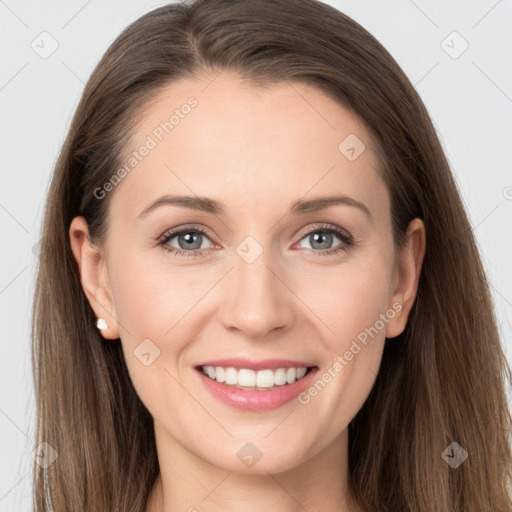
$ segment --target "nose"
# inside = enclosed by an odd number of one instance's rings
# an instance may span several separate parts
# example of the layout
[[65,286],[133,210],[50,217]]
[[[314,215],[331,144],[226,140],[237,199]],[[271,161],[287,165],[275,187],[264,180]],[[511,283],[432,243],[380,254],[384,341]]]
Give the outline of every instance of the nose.
[[268,336],[274,331],[283,331],[291,326],[295,318],[295,296],[287,285],[286,272],[270,256],[270,251],[265,251],[254,261],[250,263],[237,256],[234,260],[234,267],[229,273],[225,284],[228,296],[223,304],[222,321],[226,329],[237,331],[246,337],[253,339],[263,339]]

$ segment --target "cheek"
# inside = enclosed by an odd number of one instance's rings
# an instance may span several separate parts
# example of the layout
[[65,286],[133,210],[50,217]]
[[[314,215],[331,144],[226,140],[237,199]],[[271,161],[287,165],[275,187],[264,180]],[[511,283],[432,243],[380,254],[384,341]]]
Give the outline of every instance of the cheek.
[[[339,283],[340,291],[336,298],[336,309],[331,311],[337,337],[344,341],[358,337],[360,333],[375,325],[381,314],[385,313],[389,300],[389,281],[385,273],[375,272],[371,274],[363,272],[359,273],[355,272],[343,279],[343,283]],[[380,329],[382,332],[382,327],[379,322]]]
[[183,405],[183,390],[175,381],[180,378],[176,370],[176,362],[188,341],[182,330],[180,321],[199,299],[192,300],[196,294],[192,292],[187,292],[187,286],[193,278],[192,273],[180,272],[170,266],[166,268],[152,266],[141,256],[131,256],[125,253],[121,265],[117,266],[111,283],[114,296],[117,318],[120,324],[120,334],[125,361],[129,374],[138,396],[154,417],[158,411],[165,411],[168,415],[178,411],[179,403],[183,409],[182,413],[187,410]]
[[195,276],[191,266],[181,269],[175,266],[165,264],[165,256],[156,264],[148,264],[149,258],[142,253],[132,255],[124,254],[120,265],[115,265],[113,289],[117,317],[123,325],[121,329],[128,338],[132,335],[148,337],[153,336],[158,339],[166,339],[166,335],[173,326],[200,298],[200,290],[194,285]]
[[[323,440],[328,440],[333,438],[348,425],[363,405],[373,386],[378,373],[385,341],[386,323],[394,316],[395,310],[388,311],[390,274],[382,260],[380,265],[348,267],[322,280],[314,280],[316,293],[309,295],[313,310],[317,312],[323,323],[329,327],[329,332],[323,327],[322,332],[328,333],[322,338],[325,364],[318,373],[316,382],[301,396],[301,403],[305,405],[305,414],[310,417],[329,417],[331,420],[318,426]],[[323,285],[324,290],[329,290],[328,294],[322,295],[316,285]]]
[[389,251],[373,254],[363,254],[335,268],[326,269],[318,268],[311,272],[307,272],[307,279],[297,280],[297,293],[327,327],[330,334],[324,338],[329,341],[330,352],[338,352],[342,349],[361,333],[377,324],[379,336],[383,337],[385,332],[384,325],[379,320],[387,311],[391,295],[392,267],[392,260]]

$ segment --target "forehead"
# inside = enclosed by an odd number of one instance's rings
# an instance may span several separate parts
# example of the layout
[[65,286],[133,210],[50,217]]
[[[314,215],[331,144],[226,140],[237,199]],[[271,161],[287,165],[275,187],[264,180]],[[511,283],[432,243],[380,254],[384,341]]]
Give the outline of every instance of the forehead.
[[344,106],[313,86],[299,82],[281,82],[264,86],[254,86],[232,73],[224,72],[219,75],[180,80],[165,87],[143,109],[129,146],[122,160],[128,170],[115,195],[125,199],[137,213],[157,194],[181,194],[217,197],[226,204],[240,203],[268,209],[275,203],[290,202],[310,193],[315,195],[329,191],[357,196],[360,201],[370,200],[373,193],[383,191],[372,141],[360,120]]

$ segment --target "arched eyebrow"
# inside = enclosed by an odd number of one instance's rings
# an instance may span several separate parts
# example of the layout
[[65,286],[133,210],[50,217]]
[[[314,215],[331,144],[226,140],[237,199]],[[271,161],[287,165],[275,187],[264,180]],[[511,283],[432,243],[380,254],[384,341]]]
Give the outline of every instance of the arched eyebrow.
[[[223,215],[225,212],[225,205],[221,202],[208,197],[190,196],[164,195],[149,203],[137,216],[137,218],[143,218],[150,212],[159,207],[166,205],[173,205],[218,215]],[[373,223],[373,218],[371,213],[367,206],[361,202],[347,196],[331,196],[319,197],[307,200],[301,199],[294,202],[289,209],[288,213],[296,215],[308,213],[322,210],[334,205],[344,205],[354,207],[360,209]]]
[[373,222],[373,217],[368,207],[364,203],[347,196],[336,195],[336,196],[317,197],[312,199],[304,200],[301,199],[293,203],[289,211],[291,214],[301,214],[308,213],[325,209],[331,206],[340,204],[357,208],[363,212],[367,216],[369,220]]

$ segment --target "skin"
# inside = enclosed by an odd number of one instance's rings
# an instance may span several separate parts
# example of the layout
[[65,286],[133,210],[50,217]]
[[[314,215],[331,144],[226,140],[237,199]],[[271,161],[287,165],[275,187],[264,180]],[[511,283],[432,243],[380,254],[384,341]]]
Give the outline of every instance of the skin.
[[[224,72],[216,78],[207,75],[175,82],[165,88],[144,112],[127,153],[139,147],[168,114],[194,96],[199,104],[114,189],[109,212],[109,230],[104,248],[89,243],[87,224],[82,217],[74,218],[69,229],[72,249],[80,270],[82,286],[97,317],[105,318],[109,328],[101,333],[108,341],[120,337],[128,369],[137,393],[153,417],[161,472],[146,510],[171,512],[191,510],[228,511],[359,511],[347,489],[348,424],[363,405],[376,379],[384,346],[403,331],[416,294],[425,248],[425,225],[417,218],[408,226],[409,241],[401,252],[395,252],[392,238],[389,194],[380,173],[370,137],[356,116],[316,88],[300,83],[281,83],[262,88],[242,82],[236,74]],[[207,391],[197,377],[193,366],[209,359],[233,357],[298,359],[319,366],[319,376],[350,348],[352,341],[396,303],[403,307],[307,405],[294,400],[277,409],[263,412],[241,411],[220,402]],[[156,244],[160,236],[174,227],[206,228],[200,250],[205,256],[178,257]],[[206,196],[225,203],[225,214],[217,215],[174,205],[161,206],[139,219],[137,214],[162,194]],[[340,194],[365,203],[372,217],[352,205],[333,205],[317,212],[286,214],[293,201]],[[305,230],[324,224],[348,230],[355,244],[337,254],[320,255],[345,243],[335,235],[319,246]],[[367,147],[358,158],[350,162],[337,148],[348,134],[355,134]],[[160,349],[160,355],[147,367],[133,353],[135,347],[148,338]],[[235,251],[247,236],[252,236],[264,252],[250,264]],[[236,454],[249,441],[263,454],[254,467],[245,467]],[[183,240],[175,236],[166,246],[190,252]]]

